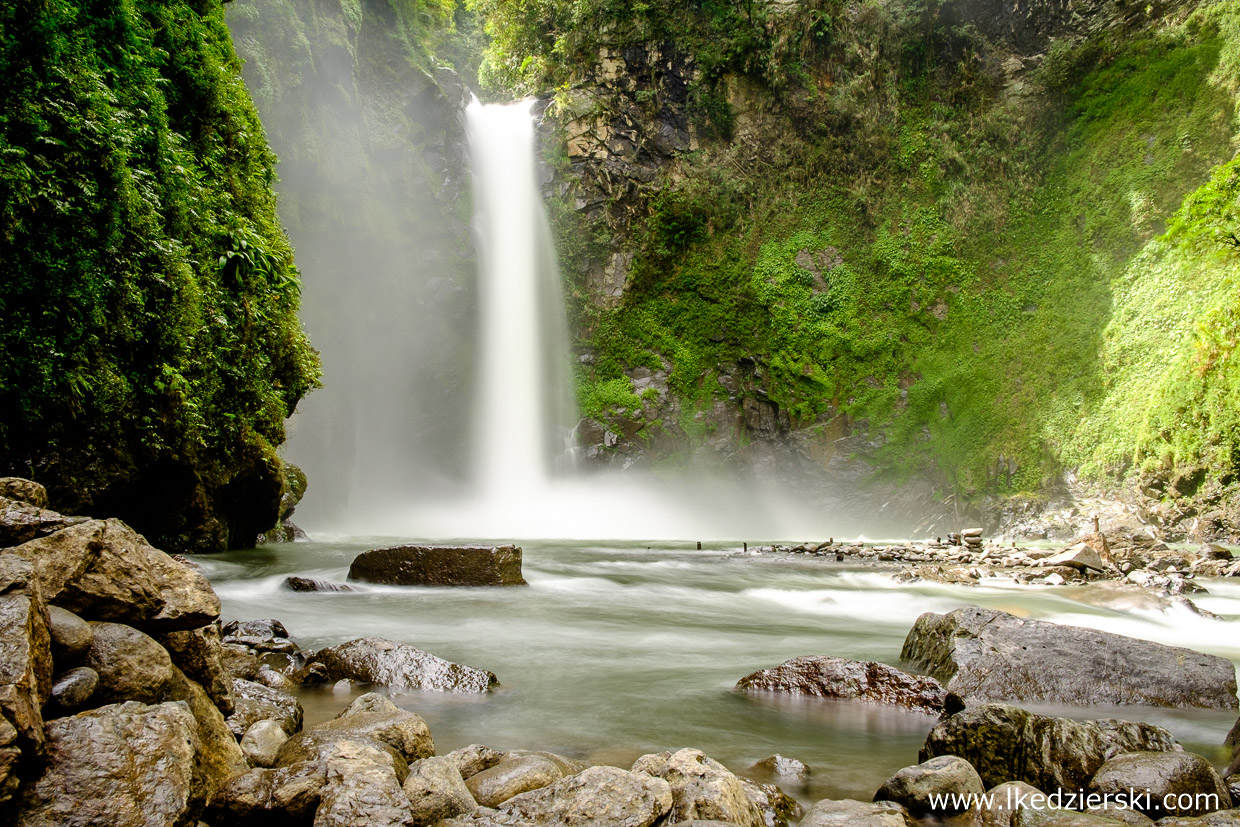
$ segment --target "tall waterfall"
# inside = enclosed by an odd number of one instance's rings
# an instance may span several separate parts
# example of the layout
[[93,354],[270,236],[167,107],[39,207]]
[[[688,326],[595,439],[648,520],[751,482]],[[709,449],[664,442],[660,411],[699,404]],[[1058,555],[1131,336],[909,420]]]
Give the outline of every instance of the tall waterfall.
[[474,183],[475,228],[479,263],[479,383],[475,406],[473,474],[481,492],[494,495],[545,488],[556,459],[566,454],[574,408],[560,279],[551,237],[536,179],[535,134],[530,101],[504,105],[484,105],[475,101],[467,110]]

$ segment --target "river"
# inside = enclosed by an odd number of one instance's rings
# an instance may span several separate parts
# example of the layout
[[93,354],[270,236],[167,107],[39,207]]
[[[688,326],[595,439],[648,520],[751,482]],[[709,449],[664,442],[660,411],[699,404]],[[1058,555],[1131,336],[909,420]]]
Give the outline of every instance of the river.
[[[774,752],[801,760],[812,769],[810,786],[793,792],[803,799],[854,797],[867,800],[892,771],[913,763],[933,718],[854,703],[740,694],[731,689],[739,677],[798,655],[821,654],[897,664],[903,638],[920,612],[942,612],[971,604],[1183,646],[1240,661],[1240,582],[1203,580],[1210,592],[1193,600],[1222,619],[1203,618],[1182,607],[1160,608],[1153,598],[1096,585],[1052,588],[1003,584],[968,587],[927,583],[897,584],[888,568],[783,554],[743,554],[738,545],[661,543],[524,541],[525,588],[457,588],[359,587],[355,593],[294,593],[281,586],[290,573],[343,583],[351,559],[363,550],[396,543],[392,538],[349,538],[274,546],[200,559],[222,600],[224,620],[277,617],[304,649],[314,649],[366,635],[408,642],[444,658],[494,671],[502,686],[487,697],[417,692],[392,695],[396,703],[426,718],[440,754],[474,742],[502,748],[544,749],[582,759],[627,766],[642,753],[694,746],[739,772]],[[1189,748],[1225,765],[1223,739],[1235,720],[1235,712],[1129,709],[1050,710],[1076,717],[1124,717],[1165,725]],[[331,717],[363,690],[326,687],[301,691],[308,724]]]

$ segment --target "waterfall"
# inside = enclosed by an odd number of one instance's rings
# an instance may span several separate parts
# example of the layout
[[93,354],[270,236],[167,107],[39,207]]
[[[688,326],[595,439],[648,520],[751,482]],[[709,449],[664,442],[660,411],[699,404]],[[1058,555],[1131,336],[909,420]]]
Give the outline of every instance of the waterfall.
[[479,265],[479,363],[473,442],[473,478],[484,497],[545,489],[557,460],[565,454],[575,408],[572,390],[562,293],[555,253],[536,178],[535,133],[530,101],[504,105],[484,105],[474,100],[467,111],[474,185],[475,230]]

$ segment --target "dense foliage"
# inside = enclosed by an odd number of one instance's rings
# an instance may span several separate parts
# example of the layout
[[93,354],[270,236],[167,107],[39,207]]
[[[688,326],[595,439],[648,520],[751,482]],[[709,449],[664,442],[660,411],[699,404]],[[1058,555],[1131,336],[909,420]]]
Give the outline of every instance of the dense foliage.
[[[579,329],[600,355],[582,378],[582,397],[591,415],[623,414],[637,404],[620,372],[631,365],[672,363],[672,388],[701,409],[728,393],[714,377],[739,358],[754,357],[766,389],[797,427],[830,428],[842,421],[871,435],[881,466],[894,475],[929,473],[944,494],[1040,493],[1068,468],[1114,482],[1131,473],[1181,482],[1177,493],[1189,495],[1206,476],[1228,485],[1240,460],[1240,376],[1232,358],[1237,330],[1236,250],[1219,242],[1235,226],[1237,182],[1232,156],[1240,5],[1223,1],[1186,16],[1074,32],[1051,42],[1050,53],[1001,70],[1016,50],[958,22],[938,0],[810,0],[801,3],[475,0],[492,37],[483,80],[522,92],[541,90],[569,100],[575,87],[596,84],[600,52],[649,47],[690,53],[690,107],[702,143],[645,191],[637,254],[621,306],[599,311],[579,285]],[[564,257],[580,271],[599,264],[600,232],[561,209]],[[659,93],[639,78],[632,99]],[[685,421],[646,426],[694,431]]]
[[[318,378],[318,363],[296,320],[300,285],[290,247],[275,218],[274,159],[239,74],[219,0],[0,0],[0,74],[6,85],[0,104],[0,469],[47,482],[59,506],[119,512],[155,535],[193,546],[194,518],[178,513],[163,521],[143,510],[162,505],[181,513],[192,503],[203,519],[219,489],[241,478],[278,478],[280,463],[273,450],[284,438],[284,421]],[[255,518],[242,502],[217,519],[252,531]],[[218,526],[204,547],[221,540]]]

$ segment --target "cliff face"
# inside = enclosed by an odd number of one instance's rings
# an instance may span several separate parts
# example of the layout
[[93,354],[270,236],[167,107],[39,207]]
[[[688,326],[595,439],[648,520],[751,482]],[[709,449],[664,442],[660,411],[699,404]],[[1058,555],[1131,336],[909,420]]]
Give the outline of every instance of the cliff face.
[[[507,87],[555,89],[545,128],[552,203],[579,330],[579,390],[587,455],[603,464],[702,464],[795,479],[800,486],[850,487],[873,471],[897,487],[926,485],[941,503],[994,522],[1054,500],[1067,477],[1121,494],[1172,536],[1240,536],[1235,508],[1236,414],[1227,406],[1240,382],[1233,365],[1236,256],[1225,242],[1233,223],[1236,5],[1169,2],[1130,7],[1107,3],[803,2],[701,5],[685,11],[657,2],[635,11],[600,2],[559,6],[540,23],[489,10],[494,40],[483,72]],[[535,53],[527,62],[508,60],[513,43]]]
[[324,0],[310,4],[279,0],[235,0],[227,16],[248,83],[278,156],[281,216],[294,243],[305,286],[303,318],[324,359],[324,387],[309,410],[298,416],[288,452],[312,479],[307,503],[325,521],[387,492],[415,493],[428,481],[450,477],[464,463],[460,423],[469,404],[473,265],[464,110],[470,94],[462,79],[430,56],[437,52],[445,60],[468,51],[467,35],[436,3]]
[[318,363],[297,322],[299,283],[288,243],[275,218],[272,157],[242,81],[218,0],[80,4],[39,0],[0,1],[0,73],[7,87],[0,105],[0,363],[0,473],[31,476],[47,485],[55,508],[121,517],[169,550],[210,551],[246,544],[276,521],[284,475],[274,448],[284,439],[283,422],[318,378]]

